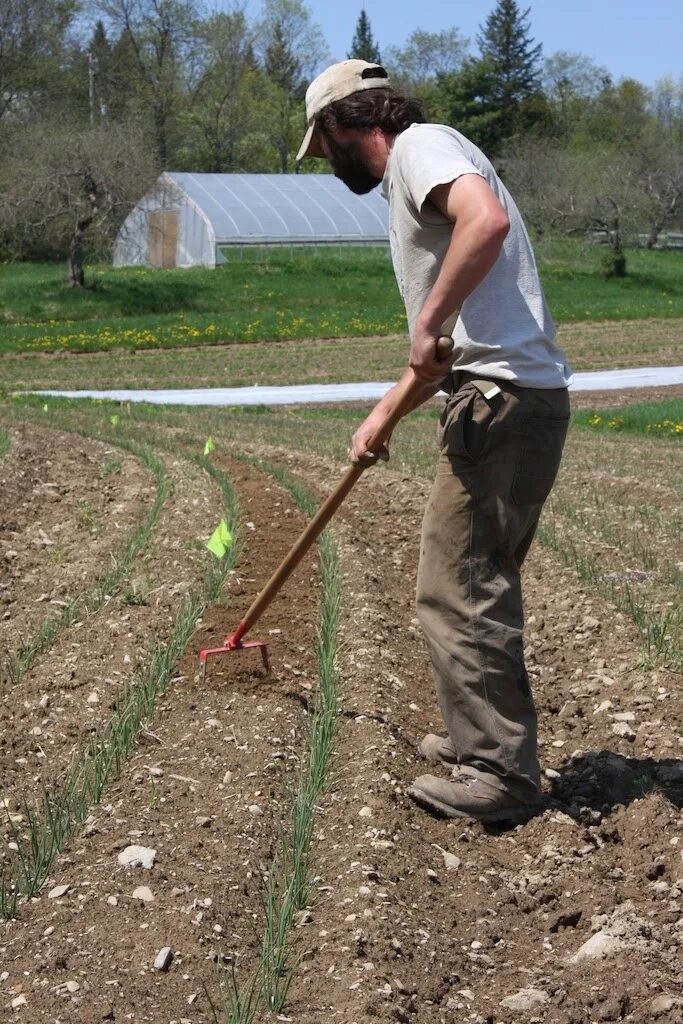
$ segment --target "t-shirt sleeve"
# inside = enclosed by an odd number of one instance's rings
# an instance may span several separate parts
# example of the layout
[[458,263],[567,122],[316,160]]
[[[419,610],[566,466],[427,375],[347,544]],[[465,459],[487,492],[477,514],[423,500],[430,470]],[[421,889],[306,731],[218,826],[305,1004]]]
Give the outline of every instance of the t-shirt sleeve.
[[398,167],[405,188],[418,211],[422,212],[423,206],[431,190],[438,185],[449,183],[463,175],[473,173],[485,178],[482,171],[468,157],[461,147],[456,136],[435,126],[420,126],[417,130],[409,131],[399,137],[400,145],[396,154]]

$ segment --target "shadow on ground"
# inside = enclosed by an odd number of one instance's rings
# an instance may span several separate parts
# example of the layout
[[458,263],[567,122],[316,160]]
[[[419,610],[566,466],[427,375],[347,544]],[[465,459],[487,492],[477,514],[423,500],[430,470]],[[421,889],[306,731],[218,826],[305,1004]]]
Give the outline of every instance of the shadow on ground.
[[626,805],[652,792],[659,792],[678,808],[683,807],[683,759],[631,758],[605,750],[597,752],[587,752],[575,757],[561,769],[559,778],[554,780],[550,795],[574,811],[586,807],[607,814],[618,805]]

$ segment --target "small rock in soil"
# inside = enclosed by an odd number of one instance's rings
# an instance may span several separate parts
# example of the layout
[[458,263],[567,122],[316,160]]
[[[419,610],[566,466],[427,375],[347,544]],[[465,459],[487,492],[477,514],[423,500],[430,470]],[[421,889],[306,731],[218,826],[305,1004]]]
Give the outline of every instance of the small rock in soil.
[[164,972],[168,971],[173,960],[173,953],[171,947],[166,946],[160,949],[157,954],[154,963],[154,968],[159,971]]
[[132,894],[132,898],[141,900],[145,902],[150,902],[154,901],[154,896],[148,886],[140,886],[135,889]]
[[506,997],[501,1001],[501,1005],[506,1007],[515,1011],[528,1011],[543,1006],[549,1002],[549,997],[547,993],[539,989],[527,988],[521,990],[516,993]]
[[130,845],[118,854],[117,860],[120,865],[133,867],[140,866],[148,870],[152,868],[156,857],[156,850],[136,845]]
[[262,816],[263,812],[262,808],[256,804],[251,804],[248,809],[251,814],[255,816]]
[[570,963],[575,963],[585,959],[596,959],[608,956],[618,951],[622,948],[623,944],[619,938],[601,930],[596,933],[585,942],[570,959]]
[[61,897],[67,893],[70,888],[70,884],[65,884],[61,885],[58,885],[48,892],[48,899],[56,899]]

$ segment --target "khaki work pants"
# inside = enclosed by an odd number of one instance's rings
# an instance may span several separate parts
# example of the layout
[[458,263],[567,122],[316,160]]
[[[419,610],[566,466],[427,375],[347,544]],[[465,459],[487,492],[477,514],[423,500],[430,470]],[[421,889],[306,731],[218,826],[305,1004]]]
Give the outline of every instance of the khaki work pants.
[[536,529],[542,508],[556,476],[569,421],[569,403],[567,389],[539,390],[518,387],[503,381],[484,381],[462,373],[454,375],[454,391],[447,401],[440,423],[440,459],[424,518],[417,589],[417,611],[432,662],[440,708],[459,762],[489,783],[520,798],[534,798],[540,787],[536,714],[524,661],[523,644],[523,615],[520,570]]

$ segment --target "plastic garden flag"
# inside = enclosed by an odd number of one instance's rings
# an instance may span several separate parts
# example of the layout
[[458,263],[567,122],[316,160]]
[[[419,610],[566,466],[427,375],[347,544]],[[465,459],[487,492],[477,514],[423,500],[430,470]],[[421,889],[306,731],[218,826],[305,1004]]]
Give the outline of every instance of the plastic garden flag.
[[212,437],[209,436],[206,441],[204,448],[204,456],[207,456],[212,453],[215,449],[215,444],[213,441]]
[[214,531],[206,546],[210,552],[220,559],[224,557],[227,552],[233,545],[233,539],[225,520],[221,519],[220,523]]

